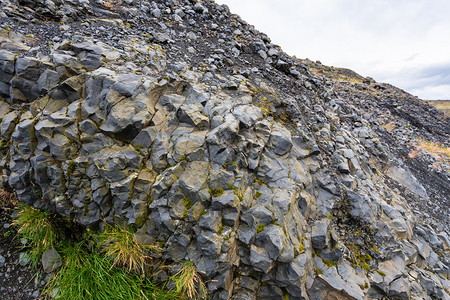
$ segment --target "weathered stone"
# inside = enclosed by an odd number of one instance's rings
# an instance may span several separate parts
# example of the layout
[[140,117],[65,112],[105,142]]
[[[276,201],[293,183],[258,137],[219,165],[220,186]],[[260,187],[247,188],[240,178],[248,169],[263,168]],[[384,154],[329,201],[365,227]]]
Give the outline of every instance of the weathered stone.
[[211,230],[214,232],[218,232],[221,225],[221,216],[219,212],[217,211],[209,211],[200,218],[199,222],[199,226],[204,229],[207,230]]
[[235,195],[234,190],[227,190],[221,195],[216,197],[212,197],[211,208],[212,209],[218,211],[220,211],[225,208],[236,207],[239,201],[238,197]]
[[273,259],[269,258],[269,255],[267,251],[263,248],[252,245],[250,249],[250,264],[258,270],[266,274],[271,268],[272,267]]
[[312,227],[311,239],[312,245],[314,248],[319,250],[323,249],[327,247],[329,243],[330,221],[329,219],[323,219],[319,221],[316,221]]
[[53,87],[57,85],[60,80],[60,75],[55,71],[47,69],[42,73],[37,82],[37,88],[40,94],[48,91]]
[[240,225],[238,229],[237,238],[242,242],[247,245],[251,244],[256,234],[256,229],[255,227],[251,227],[247,225]]
[[285,160],[280,160],[270,156],[269,157],[270,153],[265,152],[261,157],[260,161],[257,176],[266,182],[272,181],[276,181],[282,178],[288,178],[289,172],[289,166]]
[[42,256],[41,261],[45,272],[47,273],[51,273],[57,270],[62,266],[62,262],[60,257],[58,253],[55,248],[51,248],[43,253]]
[[272,212],[266,207],[262,205],[255,205],[249,210],[241,216],[241,220],[243,221],[250,226],[254,226],[256,224],[264,225],[269,225],[272,221],[274,217]]
[[4,115],[0,127],[1,139],[4,140],[9,140],[13,131],[15,128],[16,124],[16,120],[18,120],[19,116],[19,115],[16,111],[12,111]]
[[262,119],[263,115],[261,109],[252,105],[238,105],[240,106],[235,106],[232,111],[233,115],[246,127],[248,128],[253,126],[256,122]]
[[1,69],[0,76],[0,81],[3,82],[7,83],[8,82],[13,78],[15,70],[15,63],[14,65],[15,58],[14,54],[8,51],[2,50],[0,50],[0,71]]
[[269,142],[273,148],[274,153],[278,155],[283,155],[285,154],[291,149],[292,145],[291,135],[289,131],[279,126],[273,126],[271,133]]
[[263,247],[267,252],[270,259],[275,260],[277,259],[286,243],[285,239],[285,235],[281,227],[276,225],[267,225],[263,230],[258,233],[255,241],[255,245],[259,247]]
[[277,265],[275,276],[276,282],[278,282],[285,286],[288,291],[290,295],[302,295],[302,283],[309,271],[308,264],[308,259],[306,254],[299,254],[290,264],[281,264]]
[[390,283],[389,291],[389,295],[395,298],[404,299],[410,299],[410,285],[409,281],[402,277]]
[[193,162],[189,163],[185,170],[181,175],[178,182],[186,197],[194,202],[204,201],[204,194],[199,191],[207,189],[208,165],[206,162]]
[[198,235],[197,239],[197,243],[199,247],[202,254],[206,256],[214,258],[215,257],[217,257],[220,253],[220,249],[222,240],[219,236],[214,233],[210,231],[203,231]]
[[203,115],[197,107],[192,105],[183,105],[178,109],[177,114],[179,121],[193,126],[199,129],[200,130],[204,130],[208,128],[209,126],[209,118]]
[[351,206],[351,213],[356,217],[360,218],[366,222],[369,223],[373,220],[373,216],[376,214],[370,204],[370,200],[366,196],[362,196],[355,192],[350,190],[347,190],[347,196]]
[[222,189],[228,189],[235,181],[235,177],[233,173],[223,169],[224,168],[213,168],[210,170],[210,174],[209,185],[211,190]]
[[388,176],[402,184],[412,192],[417,194],[418,195],[423,198],[428,198],[428,195],[425,189],[416,178],[416,177],[412,175],[410,171],[404,168],[397,166],[392,166],[386,173]]
[[225,145],[229,144],[234,140],[237,135],[239,128],[239,121],[235,117],[231,115],[227,115],[225,118],[225,122],[221,125],[215,128],[209,132],[206,136],[206,141],[211,144],[218,145]]

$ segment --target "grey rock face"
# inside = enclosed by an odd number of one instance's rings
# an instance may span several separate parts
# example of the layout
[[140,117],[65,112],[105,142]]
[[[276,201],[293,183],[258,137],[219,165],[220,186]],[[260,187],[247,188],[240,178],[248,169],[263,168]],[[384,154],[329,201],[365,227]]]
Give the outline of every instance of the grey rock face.
[[[313,299],[448,298],[449,246],[448,221],[441,217],[447,196],[446,159],[434,159],[429,155],[420,156],[424,161],[414,161],[416,153],[393,155],[399,148],[410,149],[411,135],[423,135],[428,139],[448,144],[448,126],[437,112],[430,114],[424,106],[401,91],[339,69],[331,69],[319,63],[290,57],[267,37],[230,13],[227,7],[208,1],[116,1],[114,11],[97,1],[5,1],[0,4],[5,27],[32,30],[40,42],[22,36],[0,44],[0,137],[0,161],[1,183],[14,189],[20,201],[61,215],[95,230],[102,221],[127,223],[139,229],[137,235],[142,243],[156,242],[163,245],[162,258],[171,261],[188,260],[193,262],[207,284],[211,299]],[[60,263],[57,253],[53,250],[45,253],[42,262],[47,272],[55,271]],[[43,19],[66,22],[55,33],[39,22]],[[383,125],[388,121],[395,122],[395,130]],[[428,118],[420,119],[416,110]]]

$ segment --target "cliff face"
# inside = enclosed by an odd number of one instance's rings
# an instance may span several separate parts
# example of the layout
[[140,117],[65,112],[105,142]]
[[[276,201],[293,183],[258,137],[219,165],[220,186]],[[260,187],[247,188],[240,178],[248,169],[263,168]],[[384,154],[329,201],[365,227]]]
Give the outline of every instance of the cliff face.
[[0,65],[1,158],[2,184],[13,189],[20,201],[57,213],[96,230],[101,230],[103,222],[132,224],[138,228],[137,236],[142,243],[161,242],[165,260],[192,260],[207,282],[211,299],[310,299],[378,299],[385,297],[404,299],[449,299],[449,158],[444,153],[449,142],[450,128],[448,117],[403,91],[344,70],[290,57],[264,35],[222,6],[209,1],[86,1],[6,1],[1,2]]

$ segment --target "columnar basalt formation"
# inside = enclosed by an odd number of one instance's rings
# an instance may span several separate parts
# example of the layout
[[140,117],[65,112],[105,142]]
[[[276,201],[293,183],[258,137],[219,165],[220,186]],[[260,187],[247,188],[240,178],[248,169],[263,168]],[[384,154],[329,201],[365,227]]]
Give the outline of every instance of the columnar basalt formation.
[[14,190],[19,200],[33,206],[54,212],[95,230],[102,230],[102,222],[130,224],[137,228],[137,236],[142,243],[160,242],[165,260],[192,260],[205,279],[211,299],[380,299],[449,299],[449,210],[450,186],[448,157],[433,157],[410,138],[416,137],[448,147],[450,128],[448,117],[403,91],[344,70],[290,57],[267,37],[229,11],[228,7],[209,1],[90,1],[86,0],[24,1],[5,0],[1,3],[0,58],[1,169],[3,185]]

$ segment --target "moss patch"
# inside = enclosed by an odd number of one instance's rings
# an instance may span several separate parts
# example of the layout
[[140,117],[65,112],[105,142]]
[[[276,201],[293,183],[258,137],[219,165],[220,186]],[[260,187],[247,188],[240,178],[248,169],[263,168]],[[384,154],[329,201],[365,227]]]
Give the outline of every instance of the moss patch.
[[195,204],[192,202],[193,201],[187,198],[184,198],[183,201],[183,203],[186,209],[188,210]]
[[386,278],[386,274],[383,272],[378,270],[377,273],[384,278],[385,276]]
[[218,197],[222,195],[223,195],[224,191],[225,190],[218,188],[220,189],[208,190],[208,191],[210,194],[211,195],[214,197]]
[[337,265],[339,263],[336,261],[331,261],[324,259],[322,259],[323,263],[329,267],[327,268],[330,268]]
[[257,227],[257,233],[259,233],[265,230],[265,225],[261,224],[260,223]]

